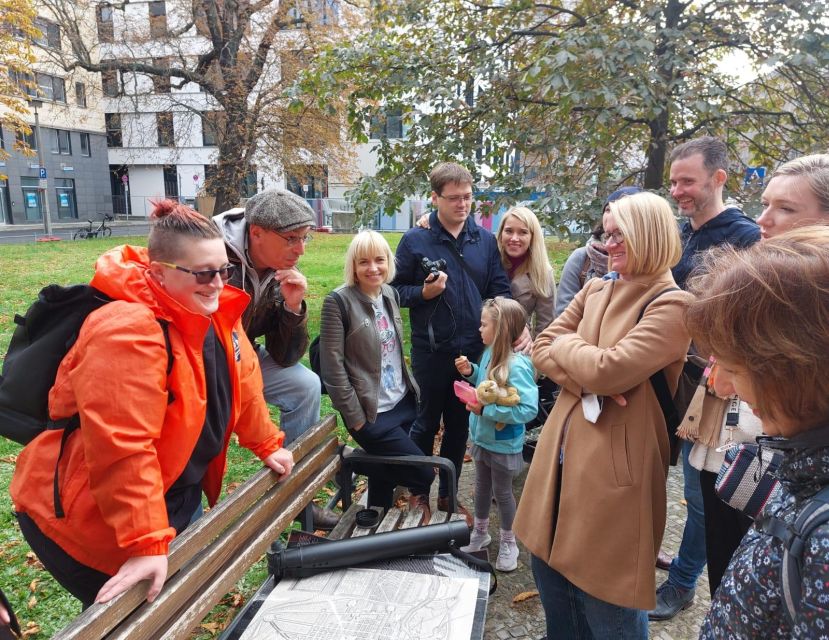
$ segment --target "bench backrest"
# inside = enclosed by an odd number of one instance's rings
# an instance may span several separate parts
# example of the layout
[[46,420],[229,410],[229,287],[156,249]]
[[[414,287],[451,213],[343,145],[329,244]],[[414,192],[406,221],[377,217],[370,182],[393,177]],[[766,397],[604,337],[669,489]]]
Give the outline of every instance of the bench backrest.
[[295,518],[337,472],[341,463],[335,434],[336,416],[328,415],[288,447],[293,451],[295,464],[292,474],[284,482],[276,484],[276,475],[267,467],[260,470],[175,539],[170,547],[168,575],[164,588],[152,604],[145,602],[147,583],[141,583],[104,605],[93,605],[55,635],[55,639],[123,638],[133,640],[156,638],[186,638],[189,633],[264,553],[270,544]]

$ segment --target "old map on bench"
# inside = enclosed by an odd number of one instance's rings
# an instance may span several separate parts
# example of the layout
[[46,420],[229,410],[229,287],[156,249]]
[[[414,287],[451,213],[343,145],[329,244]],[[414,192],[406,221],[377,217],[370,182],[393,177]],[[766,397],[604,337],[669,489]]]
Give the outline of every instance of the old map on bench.
[[479,583],[478,577],[456,578],[383,569],[342,569],[302,579],[283,579],[269,594],[243,634],[240,640],[319,640],[327,638],[342,640],[467,640],[471,635]]

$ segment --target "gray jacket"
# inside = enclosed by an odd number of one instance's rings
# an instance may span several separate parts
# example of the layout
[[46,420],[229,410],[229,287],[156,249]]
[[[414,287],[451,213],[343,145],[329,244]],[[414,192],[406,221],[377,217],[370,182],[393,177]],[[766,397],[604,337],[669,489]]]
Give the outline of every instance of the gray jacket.
[[551,267],[550,276],[551,288],[548,296],[539,296],[534,292],[529,275],[525,273],[513,278],[510,282],[512,297],[523,306],[527,314],[527,324],[533,338],[550,324],[554,318],[554,310],[556,303],[556,286]]
[[[348,319],[348,334],[344,335],[342,315],[336,301],[330,294],[324,299],[321,313],[320,356],[322,378],[335,409],[340,412],[347,427],[352,430],[366,422],[376,422],[381,369],[380,337],[376,329],[374,312],[371,300],[355,286],[342,286],[334,290],[341,296]],[[403,327],[401,314],[395,290],[384,283],[382,293],[387,309],[392,315],[398,343],[403,345]],[[404,380],[409,390],[419,394],[419,390],[403,357],[403,370]]]
[[288,367],[297,363],[308,348],[307,311],[304,300],[301,313],[296,314],[284,308],[284,301],[281,295],[279,283],[274,278],[274,271],[270,270],[260,277],[250,260],[247,250],[248,234],[243,208],[236,208],[213,217],[222,232],[230,263],[236,265],[236,270],[229,282],[232,286],[242,289],[251,296],[251,301],[243,314],[242,321],[245,332],[253,344],[260,336],[265,336],[265,348],[279,366]]

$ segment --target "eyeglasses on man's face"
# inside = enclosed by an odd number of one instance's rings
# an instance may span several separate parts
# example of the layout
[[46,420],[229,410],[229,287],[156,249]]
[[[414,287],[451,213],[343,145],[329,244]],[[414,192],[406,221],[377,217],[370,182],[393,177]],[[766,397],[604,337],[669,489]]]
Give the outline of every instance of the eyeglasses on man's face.
[[469,194],[463,194],[447,196],[440,195],[437,197],[444,199],[453,204],[463,201],[465,203],[471,202],[473,200],[473,196],[470,192]]
[[301,236],[297,235],[284,235],[278,232],[273,231],[276,235],[283,239],[289,247],[293,247],[300,244],[305,245],[312,241],[313,237],[310,233]]
[[194,276],[197,283],[203,285],[212,283],[217,273],[223,282],[227,282],[235,269],[235,265],[229,264],[218,269],[214,269],[195,271],[172,263],[164,262],[158,262],[163,266],[188,273]]
[[611,242],[615,244],[619,244],[623,243],[625,239],[624,236],[620,231],[617,230],[612,232],[602,234],[601,239],[604,244],[610,244]]

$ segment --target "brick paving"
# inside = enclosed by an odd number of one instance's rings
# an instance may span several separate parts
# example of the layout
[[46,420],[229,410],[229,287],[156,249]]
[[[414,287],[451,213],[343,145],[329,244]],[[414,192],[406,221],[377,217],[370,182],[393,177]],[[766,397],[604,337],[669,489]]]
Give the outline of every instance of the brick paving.
[[[520,594],[536,591],[530,568],[528,554],[522,546],[518,569],[512,573],[498,573],[498,589],[489,602],[484,636],[486,640],[507,640],[518,639],[537,640],[546,634],[543,612],[537,596],[516,603],[512,600]],[[650,623],[649,636],[655,640],[691,640],[698,637],[698,629],[710,603],[708,592],[707,572],[698,581],[696,598],[692,607],[682,612],[670,621]],[[682,471],[680,466],[670,468],[668,487],[668,515],[663,549],[672,555],[678,550],[685,521],[685,507],[682,501]],[[465,463],[460,483],[460,500],[471,509],[472,501],[474,462]],[[490,531],[493,541],[489,553],[497,555],[498,535],[497,509],[491,511]],[[516,496],[520,494],[526,475],[526,466],[524,472],[515,481]],[[667,573],[655,569],[657,586],[667,577]]]

